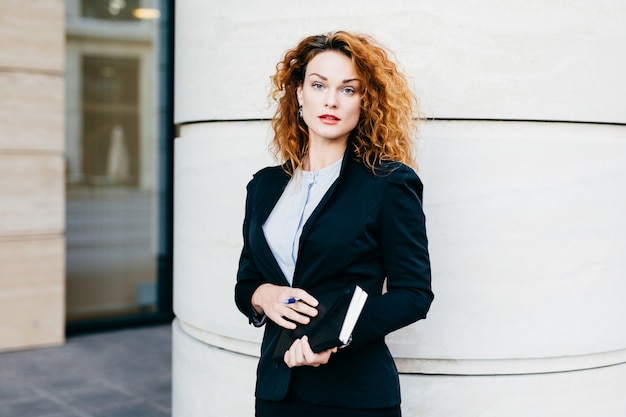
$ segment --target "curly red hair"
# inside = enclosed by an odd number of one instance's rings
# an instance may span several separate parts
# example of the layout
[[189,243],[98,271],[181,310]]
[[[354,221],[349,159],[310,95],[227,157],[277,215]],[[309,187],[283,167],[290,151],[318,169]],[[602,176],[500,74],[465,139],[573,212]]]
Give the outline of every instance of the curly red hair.
[[276,67],[276,73],[272,79],[271,97],[277,102],[277,107],[272,123],[274,134],[272,147],[276,155],[286,162],[289,172],[301,165],[308,149],[308,127],[298,115],[297,89],[303,82],[307,64],[319,53],[330,50],[342,53],[352,60],[355,72],[361,82],[362,90],[361,112],[359,122],[349,137],[355,151],[355,157],[371,169],[382,162],[397,161],[416,168],[413,137],[416,132],[416,117],[419,111],[417,99],[410,89],[406,78],[390,58],[388,52],[371,37],[341,31],[322,35],[310,36],[304,39],[294,48],[288,51]]

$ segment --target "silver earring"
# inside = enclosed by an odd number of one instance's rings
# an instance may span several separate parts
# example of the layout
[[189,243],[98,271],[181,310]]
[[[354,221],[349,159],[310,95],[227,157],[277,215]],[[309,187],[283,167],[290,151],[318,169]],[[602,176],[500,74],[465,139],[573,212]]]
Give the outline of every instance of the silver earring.
[[303,117],[303,110],[302,106],[299,106],[299,108],[298,113],[300,118],[302,119]]

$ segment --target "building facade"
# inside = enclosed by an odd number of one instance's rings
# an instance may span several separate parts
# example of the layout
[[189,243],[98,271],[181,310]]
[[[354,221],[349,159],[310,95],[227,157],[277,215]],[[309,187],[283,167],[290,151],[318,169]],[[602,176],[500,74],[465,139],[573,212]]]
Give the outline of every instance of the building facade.
[[158,0],[89,0],[9,1],[0,2],[0,159],[0,351],[62,344],[67,333],[158,321],[171,320],[171,145],[172,129],[171,68],[172,3]]
[[65,250],[64,227],[64,127],[65,121],[64,78],[65,56],[64,21],[64,2],[59,0],[45,2],[29,1],[0,1],[0,153],[0,349],[4,349],[61,344],[64,339]]

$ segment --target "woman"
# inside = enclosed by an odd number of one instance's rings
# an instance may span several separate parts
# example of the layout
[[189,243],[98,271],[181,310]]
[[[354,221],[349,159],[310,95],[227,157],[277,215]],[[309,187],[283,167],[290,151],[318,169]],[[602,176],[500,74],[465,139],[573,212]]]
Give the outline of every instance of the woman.
[[[277,66],[272,94],[278,105],[273,124],[275,149],[283,162],[281,166],[265,168],[254,175],[247,188],[246,212],[243,226],[244,244],[240,260],[235,293],[237,306],[255,326],[266,325],[257,372],[256,416],[400,416],[400,391],[397,370],[383,338],[389,333],[425,317],[433,298],[430,283],[430,270],[424,215],[421,207],[422,185],[413,169],[412,134],[415,100],[404,77],[388,57],[387,53],[369,37],[342,32],[304,38]],[[314,353],[306,336],[295,340],[285,352],[275,352],[282,330],[304,326],[318,314],[319,299],[356,285],[362,287],[369,296],[348,344]],[[300,300],[286,304],[287,299]]]

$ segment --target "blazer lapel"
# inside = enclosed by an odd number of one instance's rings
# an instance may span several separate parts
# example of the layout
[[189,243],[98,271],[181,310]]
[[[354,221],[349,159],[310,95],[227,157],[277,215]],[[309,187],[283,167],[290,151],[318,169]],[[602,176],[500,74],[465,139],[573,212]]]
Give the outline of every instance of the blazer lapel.
[[257,190],[257,192],[262,194],[262,197],[258,199],[258,221],[259,225],[263,225],[281,196],[286,186],[290,179],[290,176],[280,168],[280,171],[275,173],[276,177],[262,184],[262,189]]
[[[352,153],[352,146],[349,144],[343,158],[342,164],[339,176],[326,193],[318,205],[311,214],[303,227],[299,242],[299,254],[302,249],[302,244],[311,230],[316,220],[334,193],[338,185],[345,174],[346,169],[349,169],[348,166],[352,161],[350,157]],[[294,277],[293,281],[296,282],[300,263],[300,255],[296,261]]]
[[283,281],[285,285],[290,285],[283,273],[270,248],[262,228],[282,194],[290,178],[288,174],[281,169],[276,178],[264,184],[262,189],[256,190],[264,196],[258,199],[258,216],[255,223],[256,232],[259,237],[259,244],[263,257],[267,261],[272,272],[276,277]]
[[331,186],[322,199],[318,205],[311,214],[304,226],[300,239],[300,245],[309,232],[316,219],[333,194],[338,184],[343,176],[350,161],[349,155],[351,155],[352,146],[348,145],[348,148],[344,154],[342,164],[339,175],[337,179]]

